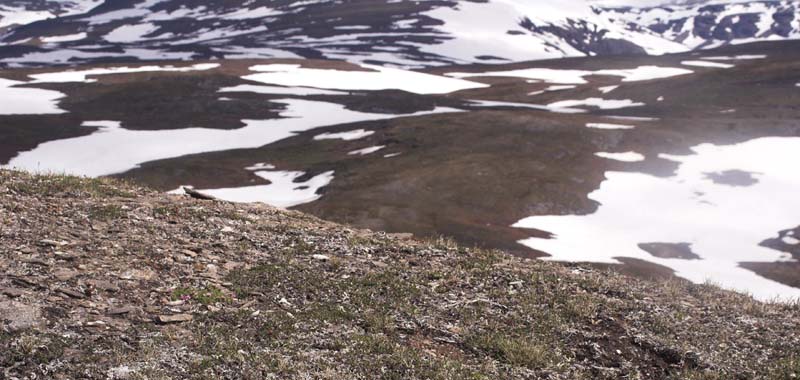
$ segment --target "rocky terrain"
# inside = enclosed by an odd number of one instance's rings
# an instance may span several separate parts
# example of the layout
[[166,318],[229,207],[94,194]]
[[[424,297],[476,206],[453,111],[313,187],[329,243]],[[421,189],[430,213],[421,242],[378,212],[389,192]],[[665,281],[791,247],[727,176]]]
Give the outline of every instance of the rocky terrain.
[[645,282],[596,268],[518,259],[500,252],[463,248],[446,239],[418,241],[405,236],[356,229],[323,221],[295,211],[162,194],[115,180],[33,175],[0,170],[0,372],[5,379],[193,379],[216,378],[232,379],[309,378],[332,379],[622,379],[793,379],[800,376],[800,310],[797,305],[760,303],[745,296],[679,280]]

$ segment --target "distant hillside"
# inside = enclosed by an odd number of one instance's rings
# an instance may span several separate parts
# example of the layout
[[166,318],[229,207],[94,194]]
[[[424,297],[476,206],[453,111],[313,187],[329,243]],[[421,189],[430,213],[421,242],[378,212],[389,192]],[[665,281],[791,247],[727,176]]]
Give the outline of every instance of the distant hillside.
[[254,58],[321,58],[416,67],[474,63],[498,63],[582,56],[664,54],[725,45],[767,40],[800,38],[799,9],[794,1],[757,1],[651,7],[652,3],[619,7],[616,2],[592,3],[585,0],[495,0],[487,1],[441,0],[428,1],[394,0],[301,1],[291,0],[237,0],[198,2],[185,0],[51,1],[43,0],[0,5],[0,66],[46,65],[127,60]]

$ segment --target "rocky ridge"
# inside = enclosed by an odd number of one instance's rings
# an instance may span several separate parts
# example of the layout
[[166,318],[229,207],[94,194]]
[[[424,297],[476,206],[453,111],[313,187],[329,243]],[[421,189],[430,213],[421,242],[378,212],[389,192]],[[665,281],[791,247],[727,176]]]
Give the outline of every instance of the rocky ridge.
[[627,377],[657,379],[793,379],[800,375],[800,310],[797,305],[758,303],[745,296],[678,280],[652,283],[582,266],[522,260],[503,253],[459,247],[447,239],[416,241],[407,236],[351,229],[293,211],[166,195],[117,181],[59,176],[37,176],[0,170],[0,353],[0,374],[7,379],[68,378],[128,379],[183,378],[463,379],[468,378],[615,379]]

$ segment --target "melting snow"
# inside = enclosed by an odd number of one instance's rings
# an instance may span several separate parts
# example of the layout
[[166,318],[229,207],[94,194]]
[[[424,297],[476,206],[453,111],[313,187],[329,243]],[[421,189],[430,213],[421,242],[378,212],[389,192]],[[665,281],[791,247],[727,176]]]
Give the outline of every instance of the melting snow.
[[158,30],[159,27],[150,23],[143,23],[145,24],[123,25],[113,30],[103,37],[106,41],[114,43],[122,43],[137,42],[143,40],[145,35],[150,34]]
[[[293,171],[256,171],[255,175],[271,182],[270,184],[233,188],[207,189],[197,190],[200,192],[224,200],[234,202],[244,202],[248,203],[259,202],[282,208],[287,208],[315,201],[321,197],[317,190],[330,184],[334,177],[332,170],[315,176],[304,182],[296,182],[298,178],[304,176],[305,172]],[[183,191],[180,189],[171,193],[178,193]]]
[[225,19],[238,20],[244,20],[249,19],[262,18],[279,15],[282,13],[266,6],[263,6],[255,9],[244,9],[221,15],[220,17]]
[[222,88],[218,91],[222,93],[229,92],[249,92],[263,94],[294,95],[300,96],[319,95],[347,95],[347,92],[327,90],[303,87],[285,87],[258,85],[238,85],[238,86]]
[[0,115],[39,114],[59,114],[67,112],[58,107],[58,101],[66,95],[56,91],[32,88],[14,87],[14,86],[26,84],[24,82],[16,81],[0,78]]
[[[296,99],[275,100],[288,106],[281,114],[284,118],[264,120],[243,120],[245,127],[233,130],[198,128],[146,131],[123,129],[117,124],[104,124],[100,130],[87,136],[46,142],[29,151],[20,153],[4,167],[22,169],[36,172],[40,171],[84,175],[93,177],[123,172],[146,162],[198,153],[260,147],[295,135],[300,132],[320,127],[362,121],[387,119],[408,116],[461,111],[448,108],[438,108],[433,111],[405,115],[375,114],[348,110],[342,105]],[[86,126],[97,126],[99,123],[87,123]]]
[[[627,257],[650,261],[674,269],[678,275],[697,283],[710,280],[724,287],[749,292],[763,301],[774,297],[793,298],[800,297],[800,290],[761,277],[739,266],[740,262],[770,262],[791,261],[791,255],[759,246],[761,242],[790,226],[797,226],[797,216],[800,212],[800,199],[796,196],[800,183],[795,163],[800,161],[800,138],[776,138],[755,139],[741,144],[726,146],[704,144],[693,148],[695,154],[688,156],[661,156],[681,164],[674,177],[663,178],[640,173],[608,172],[599,189],[588,196],[602,205],[594,214],[582,216],[536,216],[520,220],[515,227],[540,229],[555,234],[555,239],[528,239],[521,242],[529,247],[552,254],[550,260],[618,263],[617,257]],[[692,243],[693,249],[703,260],[657,259],[637,247],[644,242]],[[739,170],[759,173],[759,182],[747,188],[714,183],[706,173]],[[604,249],[596,249],[599,243]]]
[[52,13],[45,11],[28,11],[23,8],[17,8],[2,6],[0,6],[0,29],[10,25],[25,25],[37,21],[55,17]]
[[55,83],[78,82],[90,83],[98,81],[95,79],[87,79],[87,76],[131,73],[152,72],[162,71],[167,72],[179,72],[200,71],[213,69],[221,66],[216,63],[209,63],[207,64],[197,64],[186,67],[160,66],[144,66],[132,68],[130,67],[100,68],[80,71],[69,71],[35,74],[28,76],[34,79],[34,83]]
[[87,36],[86,32],[81,32],[81,33],[66,35],[46,37],[42,37],[41,40],[44,43],[52,43],[69,42],[81,40],[86,38]]
[[627,99],[619,100],[608,100],[600,98],[589,98],[581,100],[566,100],[553,103],[547,105],[548,108],[555,108],[559,109],[582,106],[596,107],[602,109],[617,109],[630,107],[643,106],[646,104],[640,103]]
[[610,86],[600,87],[597,89],[604,94],[610,93],[620,87],[615,85],[614,86]]
[[347,71],[327,69],[304,68],[299,65],[289,65],[274,64],[270,65],[256,65],[249,69],[261,73],[244,76],[244,79],[265,83],[292,87],[297,86],[345,90],[381,90],[394,89],[421,94],[439,94],[455,92],[460,90],[490,87],[485,84],[416,72],[370,65],[362,65],[367,71]]
[[245,168],[245,170],[253,171],[264,170],[270,170],[275,169],[275,166],[270,164],[265,163],[261,162],[263,163],[257,163],[251,166]]
[[[445,74],[457,78],[482,77],[517,77],[559,84],[584,84],[588,83],[584,77],[595,75],[610,76],[616,76],[623,77],[622,82],[629,82],[642,81],[665,78],[694,73],[688,69],[653,66],[640,66],[633,69],[613,69],[592,71],[580,70],[568,70],[541,68],[533,68],[516,70],[476,73],[463,73],[457,72]],[[609,92],[614,89],[610,87],[606,87]]]
[[595,154],[596,156],[607,159],[625,162],[640,162],[646,160],[644,155],[631,151],[629,152],[617,153],[599,152]]
[[374,146],[366,148],[352,151],[347,154],[349,155],[368,155],[376,152],[385,148],[385,146]]
[[734,67],[735,65],[716,62],[711,62],[705,61],[698,60],[694,61],[682,61],[681,63],[682,65],[700,67],[722,68],[726,68],[725,69]]
[[554,107],[542,105],[523,103],[483,100],[469,100],[470,105],[480,107],[501,107],[526,108],[561,113],[582,113],[586,112],[585,110],[576,108],[568,108],[567,106],[559,107]]
[[314,140],[329,140],[340,139],[345,141],[349,141],[361,139],[369,136],[374,134],[374,131],[369,131],[362,129],[359,129],[350,131],[337,133],[325,133],[314,136]]
[[605,123],[588,123],[585,125],[589,128],[597,129],[612,130],[625,130],[634,129],[636,126],[629,125],[625,125]]
[[709,60],[754,60],[763,59],[767,58],[767,55],[738,55],[736,56],[723,56],[705,57],[702,59]]

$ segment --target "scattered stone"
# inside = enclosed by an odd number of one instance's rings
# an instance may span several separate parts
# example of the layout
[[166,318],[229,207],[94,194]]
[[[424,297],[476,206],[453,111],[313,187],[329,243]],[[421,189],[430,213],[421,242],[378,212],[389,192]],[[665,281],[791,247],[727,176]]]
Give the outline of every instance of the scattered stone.
[[156,278],[157,274],[153,271],[149,269],[131,269],[122,273],[119,277],[123,279],[129,280],[133,280],[148,281]]
[[57,259],[69,261],[73,261],[77,259],[78,257],[77,255],[69,253],[67,253],[59,251],[54,251],[54,255]]
[[181,253],[187,256],[194,258],[198,256],[198,254],[191,250],[185,249],[181,251]]
[[13,333],[26,330],[40,326],[43,322],[40,306],[29,305],[14,301],[0,302],[0,327],[5,331]]
[[312,257],[313,259],[321,261],[326,261],[330,260],[330,257],[326,255],[319,254],[316,254],[312,255]]
[[109,292],[116,292],[121,291],[119,287],[108,281],[102,280],[90,280],[86,283],[96,289]]
[[132,312],[135,311],[135,308],[131,306],[122,306],[124,307],[119,307],[109,308],[106,313],[109,315],[114,316],[127,314]]
[[49,263],[41,259],[37,258],[32,258],[23,260],[21,261],[28,264],[43,266],[49,266]]
[[12,298],[16,298],[20,297],[25,294],[22,290],[14,288],[0,288],[0,293]]
[[57,291],[57,292],[68,296],[72,298],[80,299],[85,298],[85,294],[81,293],[77,291],[66,288],[59,288],[55,290]]
[[68,281],[78,276],[79,272],[74,270],[64,269],[59,269],[54,272],[54,277],[60,281]]
[[39,288],[41,288],[41,285],[37,282],[27,277],[15,277],[17,278],[13,278],[12,282],[20,286]]
[[291,308],[292,306],[292,304],[284,297],[282,297],[278,300],[278,304],[285,308]]
[[228,271],[232,271],[244,266],[244,263],[232,261],[229,261],[223,264],[223,268]]
[[177,314],[173,315],[160,315],[156,318],[158,322],[164,324],[179,323],[188,322],[193,320],[193,316],[189,314]]
[[39,245],[46,247],[55,247],[63,245],[65,245],[61,242],[60,242],[53,240],[48,239],[44,239],[39,241]]

